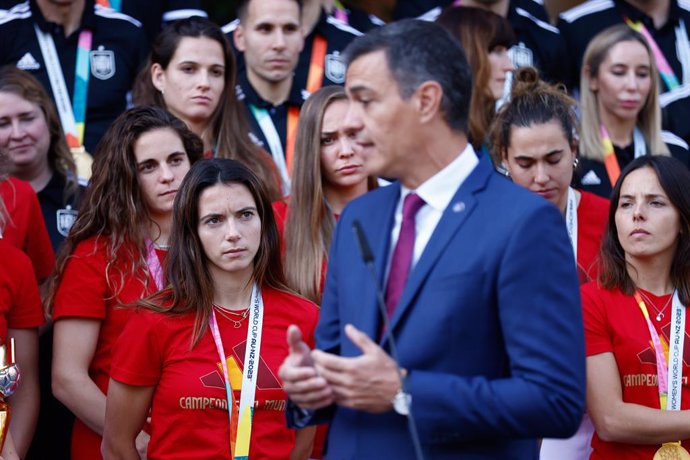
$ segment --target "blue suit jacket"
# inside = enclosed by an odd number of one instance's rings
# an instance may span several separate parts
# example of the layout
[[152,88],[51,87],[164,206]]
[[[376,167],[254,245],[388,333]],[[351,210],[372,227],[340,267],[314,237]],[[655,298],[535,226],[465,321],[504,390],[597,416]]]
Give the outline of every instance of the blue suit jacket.
[[[538,437],[566,437],[577,429],[583,412],[585,383],[583,330],[577,275],[563,217],[553,205],[497,175],[485,156],[454,195],[408,280],[390,324],[402,366],[410,371],[407,383],[426,459],[538,458]],[[316,332],[316,347],[345,356],[357,356],[361,352],[344,336],[343,328],[349,322],[378,341],[381,325],[374,283],[362,260],[351,224],[358,219],[373,250],[379,282],[383,285],[395,208],[401,192],[397,183],[368,194],[352,202],[341,215],[333,240],[319,325]],[[326,459],[411,459],[415,457],[405,418],[392,411],[377,415],[335,406],[332,412]]]

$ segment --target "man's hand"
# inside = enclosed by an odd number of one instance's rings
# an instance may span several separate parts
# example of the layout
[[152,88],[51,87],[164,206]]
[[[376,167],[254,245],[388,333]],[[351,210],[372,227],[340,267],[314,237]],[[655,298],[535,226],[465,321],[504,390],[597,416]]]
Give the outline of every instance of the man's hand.
[[289,347],[289,353],[280,368],[278,374],[283,382],[283,386],[290,399],[302,409],[319,409],[331,405],[334,401],[332,389],[326,380],[318,375],[311,357],[311,351],[307,345],[302,339],[301,330],[295,325],[291,325],[287,332],[287,340]]
[[362,351],[362,355],[352,358],[345,358],[316,350],[311,353],[318,374],[329,383],[335,396],[335,402],[340,405],[354,409],[377,413],[388,411],[392,409],[392,400],[401,387],[401,384],[396,365],[392,358],[363,332],[348,324],[345,328],[345,332],[349,339]]

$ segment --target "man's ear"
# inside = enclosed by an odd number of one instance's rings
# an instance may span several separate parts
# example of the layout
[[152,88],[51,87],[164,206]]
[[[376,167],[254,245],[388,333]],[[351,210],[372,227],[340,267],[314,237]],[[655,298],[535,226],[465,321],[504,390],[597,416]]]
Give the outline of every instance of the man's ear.
[[414,96],[420,117],[420,121],[425,122],[429,121],[435,117],[441,110],[441,104],[443,97],[443,91],[439,83],[432,80],[421,83],[415,91]]
[[233,39],[235,46],[239,51],[244,52],[246,48],[245,44],[243,28],[242,25],[238,25],[233,32]]

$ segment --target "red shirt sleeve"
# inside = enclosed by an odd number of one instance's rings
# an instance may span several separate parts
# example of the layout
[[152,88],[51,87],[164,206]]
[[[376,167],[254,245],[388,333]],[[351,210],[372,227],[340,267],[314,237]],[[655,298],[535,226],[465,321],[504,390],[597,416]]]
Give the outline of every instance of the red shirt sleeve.
[[3,238],[16,247],[24,251],[30,258],[36,278],[40,282],[52,274],[55,264],[55,258],[50,239],[36,194],[28,183],[13,178],[0,182],[0,196],[3,200],[11,221],[5,225],[3,232]]
[[163,315],[148,311],[139,310],[131,316],[124,330],[120,336],[113,350],[111,370],[111,378],[125,384],[139,386],[153,386],[159,382],[161,375],[163,360],[161,345],[157,339],[160,334],[166,334],[160,328],[165,327]]
[[[0,281],[3,290],[6,294],[2,295],[3,303],[7,303],[4,307],[7,328],[35,328],[45,323],[40,295],[32,266],[28,256],[8,243],[3,243],[0,247],[4,260]],[[4,330],[3,341],[6,334]]]
[[106,261],[104,248],[97,246],[93,238],[79,243],[67,263],[56,294],[54,305],[53,319],[64,317],[82,317],[98,319],[104,319],[106,315],[106,300],[108,293],[106,275]]
[[583,315],[585,334],[586,356],[591,356],[607,352],[613,352],[614,350],[608,325],[608,319],[605,306],[606,304],[606,298],[610,297],[609,293],[599,288],[596,281],[592,281],[582,286],[581,291],[583,310]]

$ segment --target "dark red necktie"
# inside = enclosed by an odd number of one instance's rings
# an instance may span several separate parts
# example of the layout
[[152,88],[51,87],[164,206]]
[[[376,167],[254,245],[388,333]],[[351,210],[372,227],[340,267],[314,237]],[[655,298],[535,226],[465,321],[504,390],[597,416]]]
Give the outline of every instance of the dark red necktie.
[[390,267],[386,289],[386,305],[389,318],[391,318],[400,298],[410,270],[414,248],[415,234],[415,217],[420,208],[425,204],[424,200],[414,193],[409,193],[405,198],[403,204],[402,221],[399,235],[391,260]]

